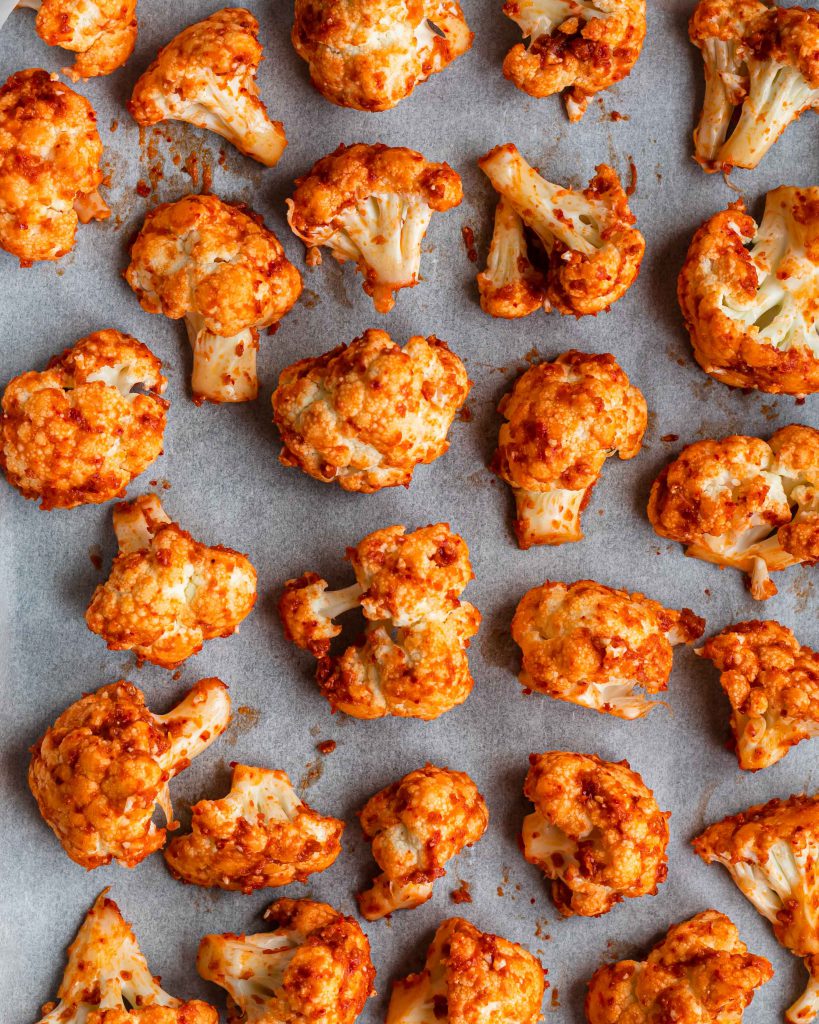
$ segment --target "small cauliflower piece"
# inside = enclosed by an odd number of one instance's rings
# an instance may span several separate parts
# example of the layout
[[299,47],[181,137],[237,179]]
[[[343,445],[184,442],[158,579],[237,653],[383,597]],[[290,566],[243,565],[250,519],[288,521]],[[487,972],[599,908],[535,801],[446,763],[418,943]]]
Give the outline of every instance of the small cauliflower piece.
[[512,319],[526,316],[540,308],[550,308],[546,298],[547,288],[543,273],[534,267],[529,258],[525,223],[505,197],[501,194],[496,208],[493,233],[485,270],[479,273],[477,277],[481,306],[484,312],[497,318]]
[[596,175],[585,190],[578,192],[548,182],[528,164],[512,143],[495,147],[479,159],[478,164],[489,179],[493,187],[530,230],[537,236],[545,251],[545,304],[565,315],[594,315],[605,310],[624,295],[637,277],[645,248],[644,238],[634,226],[636,219],[629,209],[627,196],[614,170],[603,163],[596,168]]
[[94,111],[89,102],[42,69],[28,69],[13,74],[0,89],[0,247],[19,259],[21,266],[29,266],[36,261],[55,261],[70,252],[74,245],[77,223],[108,218],[110,211],[96,189],[104,181],[100,164],[103,152]]
[[[357,718],[372,719],[389,715],[433,720],[466,700],[473,687],[466,651],[481,622],[480,612],[459,597],[473,576],[466,542],[443,522],[406,534],[404,526],[393,526],[372,533],[347,552],[358,582],[344,589],[328,593],[328,583],[312,572],[287,582],[278,606],[287,639],[318,658],[317,685],[332,707]],[[338,655],[329,655],[330,641],[342,631],[333,618],[358,606],[367,621],[362,639]]]
[[470,49],[473,39],[458,0],[308,0],[296,0],[292,40],[295,50],[308,64],[313,85],[325,98],[340,106],[367,111],[385,111],[395,106],[432,75],[443,70],[459,56]]
[[459,205],[463,197],[461,179],[447,163],[430,163],[419,153],[409,149],[358,143],[348,147],[343,145],[318,161],[307,175],[297,180],[294,194],[287,202],[289,227],[306,244],[308,266],[321,264],[320,246],[326,246],[340,264],[353,259],[364,278],[363,289],[372,298],[376,311],[386,313],[394,307],[394,292],[419,284],[421,248],[433,211],[444,211]]
[[644,716],[657,705],[634,691],[639,687],[649,696],[666,690],[671,671],[673,645],[691,643],[702,635],[705,623],[689,609],[670,610],[638,593],[613,589],[588,579],[569,584],[549,581],[528,591],[518,604],[511,626],[513,640],[521,647],[523,662],[519,680],[524,688],[628,720]]
[[552,899],[562,916],[599,917],[624,899],[654,894],[667,875],[668,812],[662,812],[639,774],[630,769],[628,762],[604,762],[598,756],[558,751],[530,755],[530,768],[524,784],[524,795],[535,804],[535,811],[523,819],[522,844],[525,860],[541,869],[552,882]]
[[582,540],[581,517],[606,459],[617,453],[621,459],[631,459],[639,453],[647,424],[647,407],[642,393],[632,385],[611,354],[590,355],[571,350],[550,363],[540,363],[528,369],[502,399],[497,409],[505,421],[499,431],[498,447],[491,468],[513,489],[517,510],[514,527],[521,549],[539,544],[555,545]]
[[625,960],[603,966],[596,971],[589,983],[585,1011],[588,1024],[658,1024],[663,1020],[686,1024],[741,1024],[744,1011],[752,1001],[756,990],[772,978],[774,971],[768,959],[748,953],[735,925],[728,917],[714,910],[708,910],[671,927],[663,940],[654,946],[644,961]]
[[454,417],[466,400],[471,384],[462,361],[438,338],[413,336],[402,350],[384,330],[367,330],[362,336],[319,357],[304,359],[284,369],[272,397],[274,419],[284,443],[278,460],[285,466],[295,466],[324,483],[337,481],[344,490],[371,493],[390,486],[409,486],[417,464],[430,464],[450,447],[446,438]]
[[[13,379],[4,390],[0,420],[0,466],[11,484],[26,498],[39,500],[41,509],[70,508],[123,496],[129,483],[161,455],[168,403],[160,397],[168,383],[161,373],[161,363],[144,344],[129,336],[110,329],[91,333],[51,360],[45,371],[29,371]],[[148,391],[134,391],[138,385]]]
[[156,495],[146,495],[116,507],[112,519],[120,548],[107,581],[97,586],[84,617],[90,630],[104,638],[110,650],[133,650],[139,662],[147,661],[170,670],[201,650],[204,641],[237,633],[241,621],[251,612],[256,600],[256,571],[245,555],[224,546],[207,547],[169,519]]
[[202,679],[172,711],[160,716],[147,710],[143,693],[127,680],[111,684],[81,698],[63,712],[33,747],[27,780],[44,819],[74,862],[89,870],[116,861],[131,868],[165,844],[166,828],[158,828],[151,820],[157,806],[164,812],[167,828],[176,829],[167,783],[222,734],[230,721],[230,702],[226,687],[218,678]]
[[185,28],[166,45],[136,83],[127,107],[137,124],[149,127],[165,120],[179,120],[217,133],[244,154],[269,167],[277,164],[287,144],[282,122],[272,122],[258,92],[256,75],[263,56],[258,38],[259,26],[255,17],[246,9],[229,7]]

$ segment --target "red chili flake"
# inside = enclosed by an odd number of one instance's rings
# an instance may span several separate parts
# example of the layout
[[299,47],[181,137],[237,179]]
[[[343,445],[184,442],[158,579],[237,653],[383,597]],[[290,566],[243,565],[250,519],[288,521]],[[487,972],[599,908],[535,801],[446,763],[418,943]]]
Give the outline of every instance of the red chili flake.
[[674,433],[670,433],[662,436],[661,441],[668,443],[676,442],[679,438],[679,435]]
[[551,1007],[554,1009],[560,1007],[559,996],[559,990],[557,987],[553,987],[551,994]]
[[316,748],[322,755],[328,755],[334,752],[337,747],[336,741],[332,740],[326,740],[316,744]]
[[613,111],[609,114],[609,118],[612,122],[629,121],[630,117],[621,113],[617,111]]
[[625,192],[628,197],[635,193],[637,187],[638,175],[637,169],[633,159],[630,158],[629,164],[630,168],[630,184],[626,187]]
[[181,677],[182,674],[180,670],[175,671],[172,676],[173,681],[178,681]]
[[94,568],[100,571],[102,567],[102,553],[99,545],[92,545],[89,549],[89,557]]
[[450,900],[457,905],[473,902],[470,889],[470,883],[462,880],[459,888],[450,893]]
[[117,119],[112,119],[110,126],[110,131],[113,133],[117,131],[119,123]]
[[468,258],[472,263],[477,262],[478,256],[474,242],[474,230],[469,226],[465,224],[462,228],[462,236],[467,253]]
[[135,190],[137,194],[143,198],[147,198],[151,193],[150,185],[142,179],[140,179],[137,184]]

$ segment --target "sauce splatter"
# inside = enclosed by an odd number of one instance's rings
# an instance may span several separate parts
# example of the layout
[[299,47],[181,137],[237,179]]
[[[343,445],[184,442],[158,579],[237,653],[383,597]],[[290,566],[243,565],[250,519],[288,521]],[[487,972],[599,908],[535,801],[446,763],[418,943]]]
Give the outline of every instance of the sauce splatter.
[[316,749],[323,755],[328,755],[332,753],[336,750],[337,746],[336,742],[333,740],[326,740],[316,744]]
[[636,192],[638,179],[638,174],[636,166],[633,159],[630,158],[629,162],[630,174],[630,181],[628,186],[626,187],[625,192],[627,196],[631,196]]
[[477,262],[478,256],[474,242],[474,230],[468,225],[462,226],[462,236],[467,253],[468,258],[472,263]]
[[451,901],[457,905],[473,902],[470,889],[471,889],[470,884],[466,881],[462,880],[459,888],[449,893]]
[[91,563],[97,571],[101,571],[102,567],[102,552],[100,546],[96,544],[90,546],[88,552]]
[[662,436],[661,441],[668,443],[672,443],[679,440],[679,435],[674,433],[670,433]]

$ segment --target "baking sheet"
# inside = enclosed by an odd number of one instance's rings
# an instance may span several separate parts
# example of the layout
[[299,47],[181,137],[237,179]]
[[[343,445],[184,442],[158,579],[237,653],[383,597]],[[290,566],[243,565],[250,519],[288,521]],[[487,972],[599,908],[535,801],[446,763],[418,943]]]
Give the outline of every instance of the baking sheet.
[[[766,436],[785,422],[817,423],[816,404],[731,391],[707,378],[693,363],[675,299],[675,278],[695,226],[735,197],[719,175],[706,177],[691,160],[690,130],[701,95],[700,55],[686,42],[691,0],[652,0],[645,51],[631,77],[593,102],[582,124],[569,126],[559,99],[532,101],[501,77],[501,58],[519,34],[494,0],[463,2],[477,39],[472,51],[389,113],[371,115],[335,108],[315,93],[289,41],[292,5],[284,0],[247,3],[259,19],[266,58],[258,79],[271,116],[284,121],[290,144],[279,166],[268,171],[203,131],[172,123],[141,134],[123,107],[134,81],[162,44],[184,26],[217,10],[215,2],[139,0],[140,32],[135,54],[123,70],[77,87],[97,109],[109,176],[110,222],[80,228],[75,251],[61,262],[23,270],[0,252],[0,380],[34,367],[91,330],[111,326],[135,334],[164,359],[171,403],[164,455],[128,492],[135,497],[155,482],[169,513],[199,539],[247,550],[259,572],[260,601],[238,637],[211,642],[182,668],[181,679],[107,649],[83,624],[83,609],[114,555],[110,505],[45,514],[3,483],[0,494],[0,644],[5,713],[2,722],[0,1021],[27,1024],[57,991],[67,945],[100,889],[109,886],[167,991],[224,1005],[220,991],[200,981],[193,966],[198,941],[205,931],[255,931],[263,908],[279,894],[320,898],[349,913],[375,868],[354,815],[371,793],[427,761],[469,771],[489,802],[492,823],[482,842],[452,862],[429,904],[368,926],[379,990],[360,1020],[382,1021],[392,980],[418,968],[438,921],[455,912],[529,947],[549,969],[546,1020],[580,1022],[586,981],[603,960],[641,954],[673,924],[711,906],[730,914],[751,950],[772,959],[777,973],[746,1013],[747,1024],[776,1021],[807,978],[722,870],[703,866],[687,844],[704,824],[761,800],[817,787],[816,743],[804,742],[781,763],[756,775],[740,773],[726,746],[727,708],[712,667],[678,648],[667,707],[629,724],[520,690],[509,624],[518,597],[544,579],[592,578],[702,613],[711,633],[741,618],[768,616],[793,627],[802,643],[819,646],[814,570],[777,573],[780,595],[761,606],[748,597],[739,574],[683,558],[681,549],[656,537],[643,514],[652,479],[686,441],[736,432]],[[376,315],[354,271],[331,261],[305,274],[304,298],[260,351],[261,398],[252,405],[195,408],[187,393],[190,359],[182,325],[144,313],[121,278],[129,239],[152,203],[180,198],[204,172],[220,197],[248,202],[263,215],[303,271],[303,248],[285,227],[284,202],[295,178],[343,140],[410,146],[451,163],[463,177],[466,198],[459,209],[434,217],[425,246],[422,285],[400,293],[389,317]],[[88,874],[69,861],[39,816],[25,782],[29,746],[78,695],[125,676],[138,684],[156,710],[167,709],[195,680],[217,674],[229,684],[237,713],[229,732],[172,784],[174,803],[186,824],[189,803],[226,792],[231,760],[286,769],[315,808],[347,819],[343,856],[309,883],[247,896],[184,886],[171,878],[158,854],[131,871],[113,865]],[[470,544],[476,576],[465,595],[485,616],[470,653],[476,687],[465,705],[430,724],[392,719],[367,723],[332,714],[312,681],[313,660],[284,641],[274,606],[282,581],[311,568],[338,584],[351,580],[342,552],[370,531],[396,522],[412,527],[447,519]],[[353,338],[370,326],[386,327],[401,343],[413,333],[437,333],[464,359],[475,383],[466,418],[453,425],[449,454],[417,472],[411,488],[350,496],[279,465],[268,396],[283,366]],[[649,247],[639,281],[608,315],[580,320],[538,314],[510,324],[482,315],[461,228],[471,226],[483,265],[495,199],[474,161],[491,146],[510,140],[553,181],[585,185],[597,162],[609,161],[627,181],[632,157],[640,175],[632,204]],[[577,545],[519,551],[510,532],[512,497],[487,469],[497,431],[496,403],[534,354],[550,359],[570,347],[614,354],[647,397],[652,416],[643,452],[630,463],[608,462],[584,519],[586,539]],[[599,920],[559,920],[540,874],[523,861],[515,840],[528,806],[520,793],[529,753],[553,748],[595,752],[608,759],[628,758],[672,814],[669,877],[657,896],[627,901]],[[732,176],[757,214],[768,188],[819,182],[817,119],[805,114],[754,172]],[[30,12],[16,12],[0,33],[0,80],[27,65],[59,70],[71,56],[39,42]],[[456,907],[449,897],[466,880],[474,902]],[[322,758],[315,744],[335,739],[336,752]],[[140,180],[154,189],[146,199],[136,193]]]

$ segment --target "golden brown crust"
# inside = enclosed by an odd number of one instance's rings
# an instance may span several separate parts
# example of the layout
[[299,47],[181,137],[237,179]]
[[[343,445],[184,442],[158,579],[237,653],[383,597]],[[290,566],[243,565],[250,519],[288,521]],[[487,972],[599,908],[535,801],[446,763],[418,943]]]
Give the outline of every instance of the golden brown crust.
[[77,54],[73,68],[63,70],[74,80],[110,74],[127,61],[133,51],[137,35],[136,0],[94,0],[93,4],[82,3],[77,0],[42,0],[36,19],[36,33],[49,45],[62,47]]

